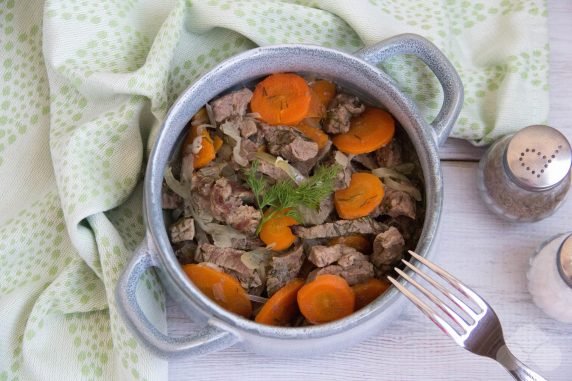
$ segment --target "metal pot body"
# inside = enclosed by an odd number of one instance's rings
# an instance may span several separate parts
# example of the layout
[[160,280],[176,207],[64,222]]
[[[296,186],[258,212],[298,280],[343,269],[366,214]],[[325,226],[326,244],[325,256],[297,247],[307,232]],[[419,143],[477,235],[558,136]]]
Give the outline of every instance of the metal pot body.
[[[169,112],[157,137],[149,159],[144,186],[147,235],[124,272],[117,285],[116,294],[119,310],[130,327],[142,342],[163,357],[200,355],[239,343],[248,350],[267,355],[315,355],[347,347],[374,334],[398,317],[405,299],[393,288],[368,306],[341,320],[317,326],[292,328],[266,326],[244,319],[225,310],[207,298],[189,281],[177,261],[170,244],[161,207],[161,187],[164,171],[184,133],[185,127],[192,116],[206,103],[218,95],[233,88],[243,86],[272,73],[281,72],[311,73],[333,81],[370,103],[387,109],[406,131],[416,150],[424,173],[426,212],[422,233],[415,250],[421,255],[430,258],[442,209],[443,189],[438,147],[447,137],[459,113],[463,100],[462,84],[453,66],[435,46],[420,36],[408,34],[389,39],[351,55],[336,50],[310,45],[283,45],[263,47],[247,51],[223,62],[205,75],[182,93]],[[426,123],[411,100],[399,90],[392,79],[376,66],[388,58],[400,54],[413,54],[420,58],[435,74],[442,86],[444,100],[441,111],[432,123]],[[135,291],[140,277],[150,267],[154,268],[167,292],[193,321],[201,323],[204,327],[186,338],[172,338],[157,330],[145,317],[135,297]]]

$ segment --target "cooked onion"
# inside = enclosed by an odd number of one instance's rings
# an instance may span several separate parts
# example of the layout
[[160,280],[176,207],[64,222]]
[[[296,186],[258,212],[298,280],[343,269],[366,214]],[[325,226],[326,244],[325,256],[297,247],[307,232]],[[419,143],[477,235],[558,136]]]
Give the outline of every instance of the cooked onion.
[[256,303],[265,304],[268,300],[268,298],[265,298],[260,296],[249,294],[248,293],[248,298],[252,301]]
[[216,119],[215,121],[214,113],[212,107],[209,103],[206,103],[205,106],[207,112],[208,118],[212,128],[217,128]]
[[191,195],[191,187],[190,183],[182,183],[177,180],[174,176],[172,172],[172,167],[168,166],[165,171],[164,176],[165,181],[168,187],[175,193],[181,197],[185,200],[190,199]]
[[372,170],[371,173],[374,175],[379,177],[383,179],[390,178],[398,179],[401,180],[405,181],[409,181],[407,177],[404,175],[391,168],[390,168],[380,167],[382,168],[377,168]]
[[225,134],[232,138],[236,142],[233,149],[233,157],[236,163],[244,167],[248,165],[248,160],[241,156],[241,143],[242,139],[238,128],[236,124],[231,121],[227,121],[220,126],[220,130]]
[[383,181],[385,185],[395,190],[402,191],[409,194],[417,201],[421,201],[422,197],[419,190],[409,183],[400,183],[394,180],[390,177],[386,177]]
[[255,157],[260,160],[264,161],[282,170],[297,184],[299,184],[306,179],[305,176],[300,173],[300,171],[288,163],[289,162],[281,157],[275,157],[267,153],[263,152],[257,152]]

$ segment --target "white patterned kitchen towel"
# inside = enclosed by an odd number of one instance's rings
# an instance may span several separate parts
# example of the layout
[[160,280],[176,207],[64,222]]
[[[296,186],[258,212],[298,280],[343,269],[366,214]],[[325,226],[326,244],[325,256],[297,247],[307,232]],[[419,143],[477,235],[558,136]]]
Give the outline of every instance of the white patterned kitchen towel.
[[[545,1],[533,0],[369,0],[353,1],[175,0],[0,0],[0,380],[78,380],[82,379],[153,380],[167,379],[167,366],[141,346],[118,317],[113,290],[122,269],[144,232],[141,211],[141,180],[148,148],[173,99],[186,87],[221,60],[255,46],[282,43],[313,43],[350,52],[396,34],[410,32],[424,35],[442,49],[456,66],[465,84],[465,106],[452,135],[482,144],[529,124],[544,122],[548,111],[547,75],[548,55]],[[398,57],[382,65],[414,99],[429,120],[436,114],[440,105],[440,88],[429,70],[411,57]],[[151,320],[162,330],[166,327],[164,295],[152,273],[141,282],[140,297]]]

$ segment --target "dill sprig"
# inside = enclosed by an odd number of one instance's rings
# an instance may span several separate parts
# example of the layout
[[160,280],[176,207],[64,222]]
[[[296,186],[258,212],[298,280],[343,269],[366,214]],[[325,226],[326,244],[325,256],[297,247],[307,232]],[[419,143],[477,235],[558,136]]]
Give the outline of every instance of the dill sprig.
[[282,180],[270,185],[264,177],[258,173],[259,161],[254,161],[251,166],[246,172],[246,181],[253,192],[259,209],[264,213],[257,230],[257,234],[265,222],[272,218],[275,214],[280,212],[284,215],[289,216],[300,222],[301,218],[296,206],[304,206],[314,209],[318,209],[322,201],[333,192],[334,185],[334,181],[340,169],[339,165],[335,164],[330,166],[319,166],[314,170],[314,175],[306,179],[297,185],[291,180]]

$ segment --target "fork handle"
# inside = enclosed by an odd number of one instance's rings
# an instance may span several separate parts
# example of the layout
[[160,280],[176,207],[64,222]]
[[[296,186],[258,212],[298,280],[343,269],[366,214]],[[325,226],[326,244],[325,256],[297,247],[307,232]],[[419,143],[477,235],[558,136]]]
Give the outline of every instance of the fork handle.
[[505,344],[497,353],[496,360],[512,375],[515,380],[520,381],[547,381],[546,379],[528,367],[514,356]]

